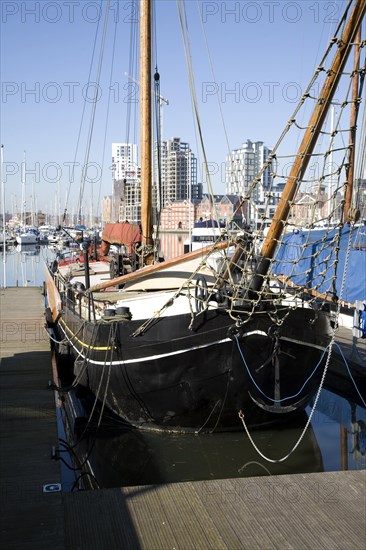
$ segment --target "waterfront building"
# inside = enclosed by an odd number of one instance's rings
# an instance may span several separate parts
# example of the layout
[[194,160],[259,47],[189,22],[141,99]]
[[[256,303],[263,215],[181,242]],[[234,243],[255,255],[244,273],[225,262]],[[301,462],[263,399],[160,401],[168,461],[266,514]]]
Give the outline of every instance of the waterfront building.
[[[241,148],[233,150],[227,157],[226,162],[226,190],[228,195],[232,194],[242,196],[246,195],[254,178],[260,171],[270,155],[271,151],[262,141],[253,142],[249,139],[243,143]],[[252,202],[246,204],[246,211],[245,215],[247,223],[255,224],[258,217],[258,208],[265,203],[265,195],[272,186],[272,177],[271,170],[267,168],[262,174],[260,183],[257,187],[255,192],[252,196]]]
[[113,203],[113,199],[112,195],[107,195],[109,196],[104,196],[102,200],[102,224],[104,228],[105,224],[114,222],[113,215],[112,216],[113,208],[112,210]]
[[164,229],[189,229],[193,227],[195,222],[201,219],[206,220],[215,219],[225,224],[226,222],[234,216],[233,223],[238,227],[242,227],[244,214],[239,206],[241,202],[241,197],[234,195],[215,195],[212,197],[206,193],[200,200],[167,201],[162,210],[160,220],[160,227]]
[[188,229],[192,227],[196,218],[196,207],[195,202],[188,199],[182,200],[173,201],[167,200],[161,212],[160,223],[160,227],[166,229]]
[[240,208],[241,200],[241,196],[228,194],[224,195],[214,195],[204,194],[203,199],[196,204],[196,219],[208,220],[209,219],[216,219],[225,224],[229,220],[233,220],[231,221],[240,228],[245,222],[245,206]]
[[130,143],[112,143],[112,191],[113,195],[112,204],[112,218],[116,221],[121,221],[128,220],[134,223],[139,223],[141,219],[141,169],[138,163],[138,148],[136,144]]
[[199,199],[202,192],[202,184],[197,184],[197,160],[188,143],[182,142],[180,138],[175,137],[160,143],[160,192],[158,189],[158,149],[155,147],[155,171],[154,178],[156,193],[159,202],[162,208],[168,201],[181,201],[193,199]]
[[138,148],[136,144],[128,143],[112,143],[112,176],[113,182],[118,181],[122,181],[125,179],[132,179],[136,180],[140,177],[141,173],[140,167],[138,165]]
[[312,189],[301,191],[299,191],[294,202],[291,216],[289,221],[297,225],[307,226],[311,224],[322,224],[327,217],[329,208],[329,197],[325,190],[325,186],[314,185]]

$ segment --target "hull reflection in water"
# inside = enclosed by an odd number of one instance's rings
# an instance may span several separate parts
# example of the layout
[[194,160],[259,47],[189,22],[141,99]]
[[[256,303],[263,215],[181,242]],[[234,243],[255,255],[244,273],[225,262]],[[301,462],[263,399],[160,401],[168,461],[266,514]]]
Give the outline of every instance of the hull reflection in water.
[[[102,488],[178,482],[294,473],[323,471],[322,457],[312,429],[309,428],[301,444],[291,457],[282,464],[271,464],[260,458],[243,431],[236,432],[195,435],[191,434],[170,434],[159,432],[150,432],[130,429],[118,435],[102,437],[90,434],[77,446],[85,455],[92,448],[89,459],[93,474]],[[270,430],[255,430],[252,434],[257,445],[265,455],[275,459],[286,455],[297,441],[306,422],[306,413],[298,416],[296,423],[279,426]]]

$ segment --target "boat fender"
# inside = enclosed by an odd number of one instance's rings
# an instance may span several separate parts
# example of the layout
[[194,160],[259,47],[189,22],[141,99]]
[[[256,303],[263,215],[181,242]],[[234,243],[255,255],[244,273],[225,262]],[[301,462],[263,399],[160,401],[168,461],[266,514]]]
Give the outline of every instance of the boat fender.
[[59,261],[55,260],[51,263],[50,270],[52,273],[56,273],[56,272],[58,268],[58,262]]
[[54,324],[54,322],[51,309],[48,306],[45,311],[45,319],[48,327],[49,326]]

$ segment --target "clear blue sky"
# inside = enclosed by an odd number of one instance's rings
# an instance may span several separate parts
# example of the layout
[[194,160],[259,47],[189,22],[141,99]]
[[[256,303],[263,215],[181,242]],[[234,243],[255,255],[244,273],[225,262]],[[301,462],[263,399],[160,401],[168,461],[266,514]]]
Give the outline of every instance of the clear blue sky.
[[[215,193],[225,193],[223,164],[228,151],[217,102],[217,93],[221,103],[231,149],[237,148],[247,139],[264,141],[268,146],[273,145],[294,109],[295,102],[305,88],[344,9],[345,1],[328,2],[321,0],[224,2],[212,1],[200,2],[199,7],[208,42],[216,78],[215,83],[211,72],[195,0],[186,1],[197,92],[208,159],[212,170]],[[99,17],[100,4],[104,10],[107,1],[8,1],[1,2],[1,142],[4,146],[4,177],[6,181],[6,204],[9,211],[17,196],[18,209],[21,201],[21,164],[26,150],[27,185],[26,192],[28,209],[33,189],[38,208],[49,211],[55,207],[57,193],[65,194],[70,182],[85,93],[93,91],[88,86],[88,75],[97,23],[102,30],[103,17]],[[136,22],[136,3],[128,1],[111,0],[112,11],[109,23],[101,82],[102,96],[97,106],[94,132],[89,162],[99,166],[102,162],[113,35],[116,21],[116,51],[112,84],[109,123],[107,130],[101,196],[111,192],[111,142],[126,141],[126,107],[129,99],[125,74],[129,69],[129,44],[130,22]],[[163,109],[163,132],[165,138],[176,136],[189,142],[194,152],[198,154],[193,123],[184,53],[175,0],[156,0],[158,61],[161,78],[161,94],[170,101]],[[72,185],[70,211],[77,198],[86,144],[86,128],[84,124],[76,160],[75,181]],[[90,179],[99,177],[99,169],[90,170]],[[99,192],[99,180],[92,189],[95,197]],[[88,122],[92,103],[88,101],[86,110]],[[90,81],[96,81],[95,65]]]

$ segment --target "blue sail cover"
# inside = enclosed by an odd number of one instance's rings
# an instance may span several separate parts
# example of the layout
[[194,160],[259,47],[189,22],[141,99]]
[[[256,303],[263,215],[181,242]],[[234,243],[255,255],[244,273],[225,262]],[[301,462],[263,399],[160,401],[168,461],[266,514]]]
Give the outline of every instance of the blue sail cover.
[[[333,280],[335,274],[335,293],[343,301],[353,303],[357,300],[366,301],[366,227],[362,226],[354,229],[353,232],[343,293],[341,296],[342,280],[346,263],[347,252],[351,230],[349,226],[345,226],[339,239],[339,229],[327,230],[323,229],[306,232],[298,232],[285,235],[282,243],[276,252],[275,261],[272,266],[272,273],[289,277],[293,284],[313,289],[322,294],[334,295]],[[338,266],[336,266],[336,247],[339,241]]]

